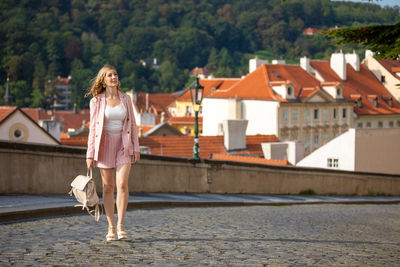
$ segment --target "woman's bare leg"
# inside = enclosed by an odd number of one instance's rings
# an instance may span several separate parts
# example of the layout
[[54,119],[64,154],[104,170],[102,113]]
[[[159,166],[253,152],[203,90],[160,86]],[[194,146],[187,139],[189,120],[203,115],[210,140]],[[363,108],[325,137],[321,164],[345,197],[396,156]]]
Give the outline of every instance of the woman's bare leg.
[[109,227],[114,227],[114,190],[115,186],[114,179],[114,169],[108,169],[100,168],[101,178],[102,176],[103,190],[103,202]]
[[[116,178],[117,194],[117,198],[116,202],[117,206],[118,220],[117,225],[123,225],[127,207],[129,195],[128,182],[129,175],[131,167],[131,164],[124,164],[116,167]],[[119,230],[125,230],[123,229],[116,229]]]

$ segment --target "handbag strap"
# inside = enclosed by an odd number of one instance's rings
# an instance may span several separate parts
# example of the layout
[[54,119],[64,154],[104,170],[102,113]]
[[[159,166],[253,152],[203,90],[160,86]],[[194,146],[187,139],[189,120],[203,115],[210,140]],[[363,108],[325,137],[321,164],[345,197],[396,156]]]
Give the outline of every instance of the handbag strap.
[[[87,176],[91,178],[92,180],[93,177],[92,172],[92,168],[91,168],[87,170]],[[90,173],[90,177],[89,175]]]

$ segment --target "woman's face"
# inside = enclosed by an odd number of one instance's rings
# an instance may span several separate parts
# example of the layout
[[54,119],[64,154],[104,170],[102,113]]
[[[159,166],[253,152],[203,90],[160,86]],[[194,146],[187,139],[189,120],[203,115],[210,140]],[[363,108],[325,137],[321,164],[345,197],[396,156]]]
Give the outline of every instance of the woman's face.
[[108,71],[107,69],[103,82],[106,88],[107,87],[117,87],[118,85],[118,75],[115,69],[110,69]]

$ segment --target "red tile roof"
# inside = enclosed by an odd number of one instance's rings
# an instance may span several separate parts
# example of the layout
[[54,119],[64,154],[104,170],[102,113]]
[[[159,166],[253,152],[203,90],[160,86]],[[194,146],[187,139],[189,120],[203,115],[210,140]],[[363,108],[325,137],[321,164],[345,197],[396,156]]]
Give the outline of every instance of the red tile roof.
[[[90,122],[90,113],[89,109],[82,109],[84,110],[79,110],[77,114],[74,114],[72,110],[58,110],[54,111],[54,116],[57,121],[59,121],[63,126],[65,132],[70,128],[74,129],[78,129],[82,127],[83,121]],[[48,114],[44,109],[40,108],[22,108],[23,111],[37,123],[41,120],[50,120],[52,116],[50,111]]]
[[13,106],[0,106],[0,122],[1,122],[14,111],[17,107]]
[[[193,153],[193,146],[194,140],[193,136],[150,136],[146,137],[140,137],[139,142],[141,146],[146,146],[151,148],[151,153],[154,154],[181,157],[192,157]],[[212,153],[226,153],[224,145],[224,136],[199,136],[200,156],[204,158],[210,158]],[[261,143],[266,142],[277,142],[279,141],[275,135],[254,135],[246,137],[247,151],[244,151],[240,154],[247,154],[263,156]]]
[[[294,85],[294,95],[298,96],[300,93],[302,98],[308,96],[307,93],[315,93],[314,91],[320,89],[319,86],[320,82],[315,78],[309,74],[299,66],[295,65],[279,64],[262,64],[254,71],[250,73],[239,82],[226,90],[218,90],[209,97],[224,98],[244,98],[251,99],[274,100],[284,102],[288,101],[279,95],[272,90],[272,86],[277,85],[293,83]],[[302,90],[302,88],[313,88],[314,92],[310,92]]]
[[[310,63],[312,67],[318,71],[327,82],[339,82],[343,84],[343,97],[349,101],[353,101],[355,95],[361,95],[361,107],[357,106],[354,107],[354,111],[359,115],[367,115],[400,114],[400,103],[394,100],[392,102],[392,106],[388,104],[387,100],[391,97],[390,93],[362,63],[360,66],[360,71],[358,72],[349,64],[347,64],[346,73],[347,78],[346,81],[341,80],[337,74],[331,69],[329,61],[318,61],[312,60]],[[374,106],[372,101],[368,99],[375,98],[374,95],[378,98],[378,105]]]
[[267,159],[259,157],[247,156],[240,156],[236,155],[224,154],[217,153],[212,155],[212,159],[241,162],[256,163],[262,164],[277,165],[289,165],[289,162],[286,160],[279,160]]
[[198,67],[196,67],[190,71],[190,74],[195,76],[200,75],[209,75],[210,73],[210,72],[206,67],[202,68]]
[[60,142],[62,145],[73,146],[87,147],[88,138],[86,137],[66,137],[65,135],[61,135],[60,138]]
[[[171,117],[168,121],[169,124],[194,124],[194,116],[178,116],[180,117],[174,116],[176,117]],[[198,123],[201,124],[203,123],[203,117],[198,117]]]
[[154,128],[154,126],[142,125],[137,125],[137,132],[140,133],[141,128],[143,132],[140,134],[144,134],[153,128]]
[[391,59],[384,59],[382,60],[378,60],[379,63],[388,71],[394,76],[398,79],[400,79],[400,76],[395,73],[400,72],[400,61],[395,60]]
[[[70,110],[64,111],[66,110],[56,110],[54,114],[55,114],[55,119],[64,125],[64,131],[66,131],[70,128],[76,129],[81,128],[83,120],[89,123],[90,118],[89,109],[81,110],[77,113],[79,114],[75,114]],[[41,108],[21,108],[21,110],[33,120],[37,123],[39,123],[39,120],[50,120],[52,116],[43,109]],[[17,108],[17,107],[4,106],[0,106],[0,121],[2,121],[6,116]]]
[[141,112],[145,111],[148,108],[154,108],[157,113],[166,112],[168,107],[176,98],[176,94],[157,94],[142,92],[137,92],[136,95],[137,99],[136,100],[136,105]]
[[52,80],[51,82],[55,84],[61,84],[65,85],[69,84],[69,83],[71,79],[71,77],[57,77],[57,78]]
[[[211,94],[215,91],[218,90],[224,90],[229,88],[240,81],[242,79],[238,78],[216,78],[214,79],[200,79],[199,82],[204,88],[204,93],[203,97],[209,96]],[[177,100],[186,101],[190,101],[191,99],[190,90],[188,90],[183,94],[177,98]]]

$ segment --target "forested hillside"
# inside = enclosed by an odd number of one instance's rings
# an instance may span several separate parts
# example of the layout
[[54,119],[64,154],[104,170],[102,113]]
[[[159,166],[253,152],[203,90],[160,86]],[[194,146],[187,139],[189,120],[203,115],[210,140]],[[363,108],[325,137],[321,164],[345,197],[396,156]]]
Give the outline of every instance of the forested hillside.
[[[377,5],[368,3],[332,2],[328,0],[287,0],[283,3],[278,0],[84,0],[0,0],[0,84],[1,104],[3,100],[5,79],[9,72],[15,103],[21,106],[44,106],[43,88],[48,80],[58,76],[72,76],[73,92],[73,102],[82,107],[87,101],[82,98],[91,78],[103,64],[108,63],[118,67],[123,90],[134,88],[139,91],[160,92],[170,92],[182,89],[189,79],[189,70],[196,66],[206,66],[217,76],[232,77],[247,74],[248,58],[257,54],[263,58],[296,60],[305,55],[315,58],[326,58],[337,48],[325,35],[306,36],[302,34],[305,28],[310,27],[321,29],[337,26],[380,24],[394,23],[400,20],[399,9],[391,8],[382,8]],[[156,69],[140,64],[140,60],[151,60],[156,57],[160,66]],[[345,49],[359,49],[354,45]]]

